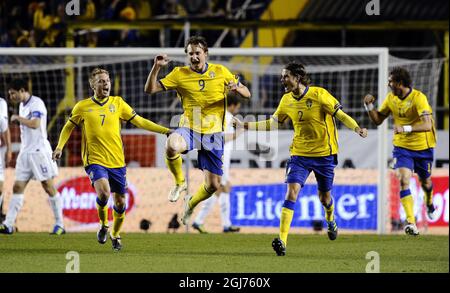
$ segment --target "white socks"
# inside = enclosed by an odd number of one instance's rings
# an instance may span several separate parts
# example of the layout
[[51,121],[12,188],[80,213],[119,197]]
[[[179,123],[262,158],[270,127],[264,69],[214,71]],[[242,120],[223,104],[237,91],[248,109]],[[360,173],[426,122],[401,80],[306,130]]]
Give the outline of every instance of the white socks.
[[230,213],[230,194],[228,193],[226,193],[222,192],[219,198],[220,207],[221,211],[221,215],[222,225],[224,228],[227,228],[231,226]]
[[59,193],[58,193],[54,196],[49,198],[50,205],[54,215],[55,219],[55,225],[59,226],[63,228],[64,228],[63,217],[62,208],[62,204],[61,197]]
[[9,204],[9,206],[8,210],[4,224],[9,228],[13,228],[14,225],[18,214],[20,210],[23,205],[24,198],[24,194],[23,193],[21,194],[13,194],[13,195]]

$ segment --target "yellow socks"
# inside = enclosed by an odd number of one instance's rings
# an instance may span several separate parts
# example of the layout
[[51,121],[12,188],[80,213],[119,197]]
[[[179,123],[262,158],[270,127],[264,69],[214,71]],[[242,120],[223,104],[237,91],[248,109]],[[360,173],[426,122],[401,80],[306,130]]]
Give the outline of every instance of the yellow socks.
[[334,202],[333,197],[330,197],[330,202],[328,204],[324,205],[323,205],[325,212],[325,217],[327,222],[335,221],[334,220]]
[[279,234],[280,238],[284,243],[287,247],[287,239],[292,220],[294,212],[294,210],[295,202],[290,201],[286,199],[283,205],[281,213],[280,226],[280,232]]
[[180,154],[177,154],[177,155],[171,158],[167,157],[167,155],[166,154],[165,161],[166,165],[174,177],[175,180],[177,185],[181,185],[185,180],[185,179],[182,168],[182,159]]
[[120,232],[125,218],[125,207],[122,209],[121,210],[114,206],[113,211],[113,227],[111,235],[115,238],[119,237]]
[[97,197],[96,201],[96,205],[98,213],[99,221],[100,219],[100,224],[103,226],[108,226],[108,210],[107,201],[103,201]]
[[401,190],[400,193],[401,202],[403,207],[406,214],[407,222],[413,224],[415,224],[414,207],[414,200],[409,189],[405,189],[407,190]]
[[200,187],[190,200],[189,202],[189,206],[191,209],[195,208],[195,207],[197,204],[213,195],[215,193],[210,193],[210,192],[206,190],[205,185],[203,182],[202,185]]
[[423,185],[422,188],[424,192],[425,198],[425,203],[428,207],[429,206],[433,204],[433,187],[432,185],[430,189],[426,189]]

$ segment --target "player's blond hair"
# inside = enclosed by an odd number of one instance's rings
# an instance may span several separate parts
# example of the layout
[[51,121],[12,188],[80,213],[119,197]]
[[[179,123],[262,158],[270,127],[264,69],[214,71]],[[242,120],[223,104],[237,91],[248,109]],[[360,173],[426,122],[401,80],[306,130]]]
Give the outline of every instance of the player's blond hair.
[[106,74],[109,76],[109,72],[106,69],[100,68],[97,67],[92,70],[89,78],[89,82],[92,88],[96,75],[105,73]]

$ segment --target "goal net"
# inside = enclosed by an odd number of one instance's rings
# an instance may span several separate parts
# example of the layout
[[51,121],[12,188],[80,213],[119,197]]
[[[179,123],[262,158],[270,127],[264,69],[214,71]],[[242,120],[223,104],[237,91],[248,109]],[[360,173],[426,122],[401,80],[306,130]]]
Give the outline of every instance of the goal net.
[[[387,48],[272,48],[228,49],[210,48],[208,62],[224,64],[247,85],[252,93],[252,102],[242,104],[240,114],[246,121],[266,119],[274,112],[284,91],[280,78],[281,71],[287,62],[294,61],[304,63],[314,85],[324,87],[342,103],[344,111],[350,115],[363,127],[369,128],[369,138],[365,141],[338,123],[340,143],[339,162],[336,179],[338,207],[337,216],[344,223],[342,228],[362,230],[375,230],[381,233],[389,232],[390,217],[388,204],[389,178],[387,163],[391,155],[391,121],[377,129],[369,120],[363,106],[363,98],[368,92],[377,97],[377,102],[382,101],[388,92],[387,83],[389,69],[395,66],[405,67],[412,74],[413,86],[426,94],[432,107],[436,108],[437,92],[442,63],[442,59],[410,60],[389,56]],[[33,94],[42,98],[48,109],[48,131],[50,143],[55,147],[62,128],[76,102],[92,95],[88,81],[90,71],[99,65],[109,71],[112,83],[111,95],[120,95],[142,116],[162,125],[176,127],[182,112],[181,104],[175,92],[163,92],[151,96],[144,93],[144,85],[155,55],[159,53],[167,53],[172,62],[160,71],[161,78],[176,66],[185,65],[187,61],[182,48],[108,48],[88,49],[84,48],[64,49],[0,49],[0,96],[7,97],[7,84],[12,77],[24,77],[29,79]],[[277,204],[283,200],[285,189],[283,176],[272,176],[268,182],[259,177],[252,183],[240,178],[233,182],[236,186],[232,199],[232,222],[240,225],[254,227],[278,227]],[[290,124],[285,124],[276,133],[264,134],[246,133],[234,143],[235,151],[232,156],[234,167],[266,169],[268,175],[284,167],[289,154],[288,150],[292,133]],[[164,137],[140,130],[129,124],[123,124],[122,129],[127,166],[140,168],[153,167],[164,167]],[[323,216],[316,197],[317,191],[313,175],[300,197],[298,216],[294,218],[293,226],[308,227]],[[81,133],[75,129],[64,151],[60,167],[81,167]],[[272,202],[274,218],[266,217],[268,210],[258,211],[258,200]],[[195,152],[184,157],[188,176],[196,163]],[[14,148],[17,153],[20,142],[18,125],[11,125]],[[9,104],[9,114],[17,113],[17,106]],[[165,199],[167,191],[163,190],[159,196]],[[191,193],[197,186],[191,184]],[[58,178],[63,181],[71,178]]]

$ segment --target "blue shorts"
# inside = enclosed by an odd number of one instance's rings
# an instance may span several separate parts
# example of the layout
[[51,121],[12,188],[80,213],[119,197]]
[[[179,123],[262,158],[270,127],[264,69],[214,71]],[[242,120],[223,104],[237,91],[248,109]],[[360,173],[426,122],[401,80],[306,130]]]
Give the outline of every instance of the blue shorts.
[[92,187],[95,181],[102,178],[108,179],[111,191],[112,192],[120,194],[125,194],[127,189],[126,174],[126,167],[118,168],[109,168],[96,164],[92,164],[85,167],[85,170],[89,177],[91,181]]
[[420,151],[409,150],[401,147],[394,146],[393,153],[394,163],[395,161],[394,167],[395,169],[402,168],[407,168],[413,171],[418,174],[419,178],[424,179],[428,179],[431,175],[431,171],[433,162],[434,154],[434,149],[432,148]]
[[217,175],[222,176],[223,174],[222,165],[223,167],[223,158],[224,136],[222,132],[209,134],[201,134],[192,130],[188,128],[183,127],[175,130],[175,132],[181,135],[185,139],[188,148],[187,151],[190,151],[194,149],[198,149],[198,165],[199,169],[203,170],[207,170]]
[[291,156],[287,163],[286,168],[286,178],[285,183],[299,183],[303,187],[311,171],[313,171],[315,175],[317,182],[318,186],[318,190],[324,192],[330,191],[332,188],[334,177],[334,170],[337,164],[337,155],[329,155],[331,156],[318,157]]

